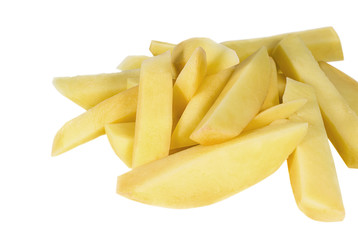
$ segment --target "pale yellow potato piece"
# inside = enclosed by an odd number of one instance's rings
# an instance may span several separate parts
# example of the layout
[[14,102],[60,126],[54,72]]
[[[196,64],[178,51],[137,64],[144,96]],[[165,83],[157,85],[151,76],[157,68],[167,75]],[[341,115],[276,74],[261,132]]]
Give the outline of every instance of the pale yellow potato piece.
[[128,78],[127,81],[127,89],[137,86],[138,86],[139,82],[139,77],[137,78]]
[[206,38],[192,38],[182,42],[175,46],[173,50],[172,55],[173,63],[176,69],[177,75],[182,70],[194,51],[198,47],[202,47],[206,53],[207,65],[207,75],[213,74],[239,63],[239,59],[234,50],[231,49],[223,45],[217,43],[210,39]]
[[196,146],[142,166],[118,177],[117,193],[130,199],[148,204],[172,208],[190,208],[204,206],[217,202],[237,193],[257,183],[270,175],[278,169],[288,156],[301,141],[306,133],[307,123],[290,122],[282,124],[277,124],[249,132],[229,141],[220,144],[208,146]]
[[227,84],[212,106],[191,135],[190,138],[194,141],[204,145],[216,144],[233,138],[239,135],[246,126],[255,116],[259,112],[267,93],[270,82],[271,74],[271,63],[266,48],[264,47],[257,52],[238,65]]
[[288,79],[285,92],[283,98],[284,103],[303,98],[309,100],[303,107],[288,118],[293,121],[304,121],[309,124],[307,134],[304,139],[297,147],[293,153],[288,157],[288,165],[292,189],[297,203],[301,211],[314,220],[323,221],[339,221],[344,220],[345,212],[333,158],[331,153],[324,125],[315,93],[314,89],[309,85]]
[[265,100],[261,107],[261,111],[262,111],[278,104],[279,104],[279,96],[278,87],[277,72],[276,65],[273,59],[270,56],[271,70],[271,75],[270,82]]
[[[322,70],[340,93],[347,102],[352,109],[358,116],[358,82],[346,74],[336,68],[325,62],[318,62]],[[278,77],[280,100],[282,98],[286,83],[286,78],[281,72]]]
[[309,84],[314,87],[323,117],[328,136],[335,147],[348,167],[354,168],[358,168],[358,116],[350,107],[346,101],[321,69],[319,65],[309,50],[301,39],[295,36],[289,36],[282,40],[277,46],[273,52],[273,57],[280,68],[286,76],[305,83]]
[[279,73],[278,71],[277,76],[278,83],[279,99],[281,104],[282,102],[282,96],[283,96],[286,84],[286,77],[283,73]]
[[358,116],[358,82],[341,71],[335,68],[327,63],[323,62],[319,62],[319,64],[321,68],[329,79],[345,99],[349,105],[352,109]]
[[278,42],[284,38],[289,35],[296,35],[302,39],[307,46],[311,51],[314,57],[319,61],[334,61],[343,60],[343,53],[341,43],[339,38],[335,30],[331,27],[325,27],[321,28],[297,32],[283,34],[269,37],[250,39],[244,40],[230,41],[224,42],[222,44],[236,51],[236,52],[239,57],[240,61],[242,61],[248,57],[253,53],[263,46],[266,46],[270,55],[272,51]]
[[136,70],[130,70],[117,73],[102,74],[92,75],[84,75],[72,77],[60,77],[54,78],[53,83],[56,89],[63,95],[82,107],[87,110],[93,107],[104,100],[118,93],[127,89],[127,78],[139,78],[139,69]]
[[117,69],[121,70],[122,71],[128,70],[139,69],[140,68],[143,61],[149,58],[148,56],[140,55],[130,55],[132,56],[128,56],[118,65]]
[[129,122],[127,123],[118,123],[106,124],[105,127],[105,131],[109,141],[113,149],[116,154],[128,167],[132,167],[132,157],[134,140],[135,128],[135,123],[133,122]]
[[190,136],[217,98],[227,83],[235,68],[235,65],[218,73],[211,75],[205,77],[202,83],[198,89],[195,94],[189,102],[177,124],[173,132],[171,142],[171,147],[172,149],[190,146],[198,144],[196,142],[190,139]]
[[130,122],[135,120],[138,94],[138,87],[135,87],[119,93],[105,100],[89,110],[66,123],[64,125],[57,133],[53,141],[52,156],[55,156],[67,151],[79,145],[89,141],[105,133],[105,129],[104,128],[105,124],[119,122]]
[[287,118],[301,108],[308,101],[305,99],[298,99],[296,100],[295,100],[276,105],[261,112],[257,115],[255,117],[244,129],[243,131],[247,131],[263,127],[277,120],[281,119],[285,119]]
[[140,75],[138,98],[137,115],[135,130],[132,167],[134,168],[146,163],[159,159],[168,155],[169,153],[170,143],[172,128],[172,107],[173,91],[172,70],[171,55],[169,51],[165,53],[146,60],[142,63]]
[[188,103],[195,93],[205,76],[207,68],[206,55],[205,51],[200,47],[196,48],[192,55],[177,78],[173,87],[173,126],[175,127],[179,119],[182,114]]
[[158,41],[152,40],[149,48],[150,52],[155,56],[159,55],[168,51],[172,52],[172,51],[176,45],[174,44],[169,43],[165,42]]

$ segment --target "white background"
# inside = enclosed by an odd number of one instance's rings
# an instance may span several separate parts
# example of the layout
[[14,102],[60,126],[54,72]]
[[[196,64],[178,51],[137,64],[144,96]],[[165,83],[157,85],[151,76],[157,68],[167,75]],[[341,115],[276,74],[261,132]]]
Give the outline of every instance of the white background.
[[203,36],[218,41],[257,37],[327,26],[333,26],[341,37],[346,61],[333,64],[353,77],[358,78],[357,46],[358,38],[357,30],[358,15],[352,1],[208,1],[97,1],[5,1],[0,2],[0,113],[0,239],[197,239],[357,239],[358,209],[358,171],[347,167],[334,150],[334,156],[346,210],[346,220],[336,223],[322,223],[311,220],[298,210],[291,191],[286,163],[273,175],[256,185],[226,200],[210,206],[186,210],[174,210],[144,205],[124,198],[115,193],[116,177],[128,170],[112,151],[107,139],[103,136],[55,158],[50,157],[52,141],[56,132],[65,122],[82,113],[82,109],[58,93],[52,85],[52,77],[107,72],[113,72],[120,61],[127,55],[144,54],[149,55],[148,47],[152,39],[177,43],[189,37]]

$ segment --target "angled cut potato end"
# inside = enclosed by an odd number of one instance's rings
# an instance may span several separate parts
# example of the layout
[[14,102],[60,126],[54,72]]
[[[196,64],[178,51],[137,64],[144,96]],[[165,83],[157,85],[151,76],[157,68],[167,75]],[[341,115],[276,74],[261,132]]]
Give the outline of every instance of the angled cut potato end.
[[[265,127],[240,136],[224,143],[210,146],[196,146],[164,158],[139,167],[123,175],[118,177],[117,193],[130,199],[148,204],[172,208],[187,208],[198,207],[211,204],[224,199],[241,191],[255,184],[275,172],[306,134],[307,123],[288,122]],[[278,146],[281,151],[276,151]]]

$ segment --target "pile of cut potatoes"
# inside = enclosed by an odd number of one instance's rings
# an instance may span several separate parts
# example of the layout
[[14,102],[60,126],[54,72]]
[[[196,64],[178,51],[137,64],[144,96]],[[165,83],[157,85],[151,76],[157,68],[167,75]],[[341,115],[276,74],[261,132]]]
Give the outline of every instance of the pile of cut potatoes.
[[342,47],[338,36],[332,26],[262,38],[217,43],[207,38],[190,38],[178,44],[155,41],[151,41],[150,50],[153,56],[127,56],[118,67],[120,72],[105,74],[55,78],[53,82],[59,92],[85,109],[84,113],[64,124],[54,138],[52,155],[56,156],[102,135],[106,134],[115,153],[132,170],[118,177],[117,193],[130,199],[147,204],[171,208],[192,208],[212,204],[235,194],[259,182],[273,173],[287,160],[292,190],[299,209],[310,218],[320,221],[339,221],[344,219],[345,213],[333,158],[329,145],[330,140],[348,167],[358,169],[358,82],[326,62],[343,60]]

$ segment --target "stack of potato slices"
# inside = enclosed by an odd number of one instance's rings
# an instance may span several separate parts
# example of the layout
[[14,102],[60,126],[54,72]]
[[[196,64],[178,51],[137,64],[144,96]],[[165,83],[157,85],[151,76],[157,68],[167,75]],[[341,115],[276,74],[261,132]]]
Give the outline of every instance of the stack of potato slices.
[[102,135],[106,134],[113,149],[120,159],[132,170],[118,177],[117,193],[130,199],[148,204],[171,208],[188,208],[204,206],[217,202],[235,194],[259,182],[273,173],[287,160],[292,189],[298,206],[308,217],[320,221],[339,221],[344,219],[345,213],[333,158],[329,145],[330,140],[348,167],[358,169],[358,82],[326,62],[343,60],[342,47],[338,36],[332,27],[322,28],[262,38],[218,43],[206,38],[192,38],[177,44],[155,41],[151,41],[150,50],[153,56],[127,56],[117,68],[122,71],[116,73],[55,78],[53,83],[59,92],[85,109],[84,113],[66,123],[56,134],[51,155],[56,156]]

